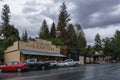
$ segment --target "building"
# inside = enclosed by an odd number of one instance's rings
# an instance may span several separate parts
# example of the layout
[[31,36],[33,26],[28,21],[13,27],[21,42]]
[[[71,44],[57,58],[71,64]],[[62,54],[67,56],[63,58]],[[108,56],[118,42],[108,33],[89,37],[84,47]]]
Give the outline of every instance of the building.
[[68,49],[67,53],[67,57],[69,60],[69,58],[74,60],[75,61],[80,61],[80,64],[84,64],[84,54],[80,51],[82,50],[74,49]]
[[21,41],[17,41],[11,46],[6,49],[8,50],[5,50],[5,56],[4,54],[5,58],[5,63],[12,61],[23,61],[30,58],[36,58],[40,60],[62,60],[63,57],[66,57],[64,55],[60,54],[60,48],[54,45],[53,46],[51,41],[48,41],[40,39],[36,39],[33,41],[34,40],[30,41],[30,40],[26,42]]

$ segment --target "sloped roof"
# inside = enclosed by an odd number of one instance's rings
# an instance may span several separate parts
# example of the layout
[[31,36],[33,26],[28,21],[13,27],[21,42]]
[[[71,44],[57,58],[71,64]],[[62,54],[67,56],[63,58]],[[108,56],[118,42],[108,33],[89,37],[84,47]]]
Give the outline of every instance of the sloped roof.
[[67,57],[59,53],[54,53],[42,52],[39,51],[27,50],[22,49],[19,51],[23,54],[28,55],[33,55],[46,56],[59,57]]

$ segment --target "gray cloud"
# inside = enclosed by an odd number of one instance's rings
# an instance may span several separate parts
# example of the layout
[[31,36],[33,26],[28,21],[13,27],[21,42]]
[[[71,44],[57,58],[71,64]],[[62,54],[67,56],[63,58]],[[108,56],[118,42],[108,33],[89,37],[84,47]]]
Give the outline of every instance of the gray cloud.
[[[114,34],[115,29],[116,30],[120,30],[120,27],[114,28],[114,32],[112,28],[115,27],[116,27],[117,24],[120,24],[120,0],[45,0],[47,1],[41,0],[28,0],[23,4],[22,9],[22,11],[18,11],[23,13],[16,13],[22,15],[19,17],[15,16],[13,20],[15,20],[16,21],[13,21],[16,26],[22,26],[20,29],[21,31],[25,29],[27,29],[28,32],[30,36],[37,36],[38,31],[40,30],[41,24],[44,18],[45,20],[46,18],[49,28],[54,20],[57,26],[57,22],[60,8],[60,6],[64,1],[66,4],[68,13],[71,15],[71,21],[73,24],[80,23],[85,32],[86,38],[87,36],[88,43],[93,43],[94,36],[99,32],[99,34],[103,36],[103,38],[107,36],[108,37],[112,37],[110,36]],[[107,30],[110,33],[106,35]],[[16,19],[20,18],[19,19],[17,22]],[[109,27],[112,25],[114,27]],[[113,34],[109,34],[112,32]],[[22,25],[21,23],[22,21]]]
[[39,14],[31,14],[33,15],[29,14],[26,16],[26,18],[29,22],[30,21],[31,24],[37,24],[41,22],[41,15]]
[[[29,1],[24,4],[26,7],[24,7],[24,9],[22,11],[24,15],[26,12],[26,17],[25,18],[31,23],[35,24],[39,24],[40,25],[42,23],[43,19],[46,19],[50,20],[48,21],[49,27],[51,26],[52,22],[53,22],[57,23],[57,19],[59,11],[59,6],[61,5],[55,5],[60,3],[58,2],[59,3],[55,3],[53,0],[53,4],[46,3],[44,4],[41,3],[36,1]],[[31,7],[34,7],[32,9],[34,13],[35,14],[31,14],[30,10],[29,12],[29,7],[33,6]],[[36,9],[37,7],[37,11]]]
[[1,2],[5,0],[0,0],[0,2]]
[[[80,23],[81,24],[83,28],[87,28],[100,27],[104,27],[108,25],[117,24],[119,24],[120,23],[119,20],[120,22],[120,17],[119,17],[120,15],[111,15],[110,13],[115,11],[114,7],[118,6],[120,4],[120,0],[66,0],[65,3],[66,1],[67,8],[70,13],[71,14],[72,22],[76,23]],[[45,10],[40,13],[39,12],[39,16],[41,15],[47,17],[48,17],[57,23],[57,20],[59,12],[60,7],[56,7],[59,9],[57,9],[52,12],[52,11],[55,7],[56,6],[61,6],[59,5],[54,5],[57,4],[63,4],[61,3],[65,1],[63,0],[53,0],[53,4],[46,5],[42,5],[42,6],[47,9]],[[31,6],[39,6],[42,4],[35,2],[37,1],[28,1],[30,2],[26,2],[25,5],[29,7]],[[39,20],[38,18],[40,17],[33,17],[33,20],[32,20],[32,16],[31,15],[31,20],[34,21],[35,20]],[[71,8],[72,4],[75,5],[75,8],[71,10],[69,10]],[[27,9],[23,9],[23,12],[28,12],[29,10],[29,8]],[[97,16],[93,16],[97,14],[98,18],[95,17]],[[35,10],[32,7],[31,12],[32,10],[32,8],[34,12]],[[68,3],[72,3],[71,5]],[[98,14],[96,13],[100,13],[101,14]]]
[[23,13],[29,13],[36,12],[39,11],[34,8],[30,7],[26,7],[23,9]]
[[[114,7],[118,5],[119,3],[120,5],[120,1],[118,0],[88,0],[90,1],[86,0],[82,0],[76,1],[76,0],[72,2],[75,4],[76,4],[76,9],[72,12],[74,12],[76,13],[72,15],[75,17],[75,22],[80,23],[82,23],[80,24],[84,27],[83,28],[99,27],[100,25],[100,27],[112,24],[115,24],[120,23],[120,22],[117,21],[120,19],[118,14],[118,16],[114,15],[110,15],[110,13],[114,11]],[[99,15],[99,14],[98,15],[100,18],[98,22],[92,22],[90,21],[91,17],[91,15],[95,14],[95,13],[100,13],[103,15]]]
[[35,6],[33,7],[38,6],[41,4],[39,3],[38,3],[34,0],[30,0],[32,1],[28,1],[23,5],[28,6]]

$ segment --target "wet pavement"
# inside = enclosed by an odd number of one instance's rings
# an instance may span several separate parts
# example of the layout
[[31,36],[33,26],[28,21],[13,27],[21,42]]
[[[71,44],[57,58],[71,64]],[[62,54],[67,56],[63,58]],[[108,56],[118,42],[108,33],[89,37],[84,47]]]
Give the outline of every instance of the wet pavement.
[[116,63],[118,64],[94,64],[82,65],[79,67],[73,67],[65,68],[53,69],[44,71],[38,70],[40,71],[32,71],[19,73],[15,72],[8,72],[0,73],[0,80],[120,80],[120,64]]

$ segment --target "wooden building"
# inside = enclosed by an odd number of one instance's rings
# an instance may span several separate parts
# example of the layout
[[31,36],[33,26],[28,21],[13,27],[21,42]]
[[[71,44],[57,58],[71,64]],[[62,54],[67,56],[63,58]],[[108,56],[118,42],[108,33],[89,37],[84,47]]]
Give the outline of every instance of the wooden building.
[[8,50],[5,50],[5,56],[4,54],[5,59],[5,63],[12,61],[23,61],[30,58],[36,58],[40,60],[46,60],[44,61],[49,60],[62,60],[65,56],[61,54],[60,53],[60,48],[54,45],[53,46],[51,41],[48,41],[40,39],[35,39],[35,41],[29,41],[25,42],[21,41],[17,41],[11,46],[6,49]]

